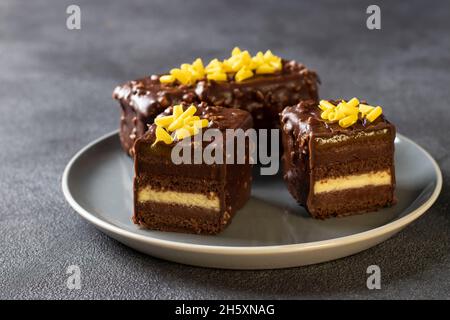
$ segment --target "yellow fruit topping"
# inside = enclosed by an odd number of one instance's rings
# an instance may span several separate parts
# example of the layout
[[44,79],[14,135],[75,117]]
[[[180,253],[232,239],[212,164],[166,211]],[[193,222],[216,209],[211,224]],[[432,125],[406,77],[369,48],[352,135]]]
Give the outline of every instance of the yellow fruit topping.
[[325,100],[321,100],[319,104],[319,108],[323,111],[327,110],[328,109],[332,109],[336,107],[336,106]]
[[199,131],[198,127],[184,126],[175,131],[175,135],[178,140],[181,140],[187,137],[189,137],[198,133]]
[[163,83],[173,83],[176,79],[171,75],[164,75],[160,77],[160,82]]
[[157,126],[162,126],[160,127],[166,128],[172,123],[175,118],[172,114],[171,116],[164,116],[156,118],[154,122]]
[[273,73],[275,72],[275,68],[273,66],[266,64],[260,65],[262,66],[257,67],[256,72],[258,74],[268,74]]
[[330,112],[334,114],[334,108],[329,108],[331,109],[327,109],[321,113],[321,118],[325,120],[328,120],[330,115]]
[[353,98],[346,103],[349,107],[356,108],[359,104],[359,100],[355,97]]
[[193,85],[198,81],[204,79],[220,82],[233,79],[237,82],[241,82],[252,77],[256,74],[272,74],[282,70],[282,61],[280,57],[276,56],[268,49],[265,53],[259,52],[253,57],[248,51],[242,51],[236,46],[232,51],[230,57],[221,61],[217,59],[211,60],[205,68],[202,61],[199,57],[192,64],[184,63],[178,68],[172,69],[169,75],[164,75],[160,77],[160,82],[164,84],[171,84],[177,81],[184,85]]
[[197,116],[194,116],[184,119],[183,123],[185,124],[183,125],[191,125],[196,121],[200,120],[201,119]]
[[346,128],[354,124],[355,124],[358,119],[358,116],[355,114],[351,114],[353,115],[346,116],[346,117],[339,120],[339,125],[344,128]]
[[253,72],[248,68],[247,67],[243,67],[236,73],[235,78],[236,82],[241,82],[246,79],[250,78],[253,76]]
[[183,109],[182,105],[175,105],[173,108],[173,115],[175,118],[175,119],[177,118],[184,112]]
[[171,144],[175,139],[180,140],[197,134],[201,129],[209,126],[209,121],[206,119],[202,119],[198,116],[193,115],[197,112],[197,108],[193,105],[189,106],[184,112],[182,105],[174,105],[172,115],[156,117],[154,121],[156,125],[156,129],[155,133],[156,137],[155,141],[153,145],[160,141],[164,142],[166,144]]
[[382,108],[380,106],[376,106],[369,114],[367,114],[366,118],[371,122],[375,121],[382,113]]
[[176,68],[175,68],[170,71],[170,73],[171,75],[182,84],[187,85],[189,85],[193,83],[193,78],[191,73],[187,70],[180,69]]
[[170,131],[173,131],[182,127],[183,127],[184,123],[184,120],[189,118],[193,116],[197,110],[195,106],[193,105],[189,106],[184,112],[175,119],[172,122],[168,127],[169,132]]
[[227,81],[227,74],[222,72],[213,72],[215,73],[208,74],[207,77],[208,80],[213,80],[218,82],[223,81]]
[[171,144],[173,142],[173,138],[172,137],[163,127],[158,126],[157,125],[155,135],[156,133],[156,139],[154,143],[155,144],[160,141],[162,141],[167,144]]
[[360,104],[359,107],[359,112],[360,112],[364,115],[366,115],[371,112],[374,108],[373,106],[368,105],[364,104]]
[[347,102],[343,100],[336,106],[328,101],[324,100],[320,100],[318,107],[322,110],[321,114],[321,118],[327,121],[334,122],[338,122],[341,127],[346,128],[356,123],[359,118],[365,118],[371,122],[375,121],[382,113],[382,108],[378,106],[376,107],[364,104],[360,104],[359,100],[357,98],[353,98]]
[[234,56],[238,55],[242,52],[241,51],[239,47],[235,47],[232,51],[231,55]]

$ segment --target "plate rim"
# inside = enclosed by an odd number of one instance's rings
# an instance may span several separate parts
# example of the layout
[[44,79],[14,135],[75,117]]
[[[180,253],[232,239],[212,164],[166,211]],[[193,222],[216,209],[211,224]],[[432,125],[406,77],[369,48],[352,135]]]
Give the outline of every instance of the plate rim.
[[87,151],[102,141],[118,134],[119,130],[114,130],[92,141],[79,150],[70,160],[66,166],[63,172],[61,183],[63,193],[66,200],[74,210],[80,216],[100,229],[107,231],[125,238],[164,248],[171,249],[205,253],[243,255],[254,255],[274,253],[280,254],[338,247],[369,240],[400,230],[424,214],[436,201],[441,191],[443,182],[442,174],[439,166],[435,159],[422,147],[409,138],[397,133],[397,137],[413,144],[429,159],[433,166],[437,179],[436,185],[430,197],[420,206],[403,217],[378,227],[365,231],[346,236],[331,239],[301,243],[279,245],[257,246],[223,246],[181,242],[170,240],[155,238],[151,236],[138,234],[121,228],[99,218],[82,207],[73,197],[70,191],[68,183],[69,176],[73,166],[78,159]]

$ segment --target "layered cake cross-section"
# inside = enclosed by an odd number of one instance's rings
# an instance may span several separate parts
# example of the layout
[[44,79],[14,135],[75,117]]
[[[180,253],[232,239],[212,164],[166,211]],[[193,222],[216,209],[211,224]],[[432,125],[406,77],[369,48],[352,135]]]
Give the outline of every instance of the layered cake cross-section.
[[283,176],[290,192],[297,202],[306,208],[313,217],[322,219],[334,216],[343,216],[375,210],[395,203],[394,190],[395,186],[394,149],[395,127],[382,115],[382,108],[369,105],[354,98],[349,101],[340,100],[336,101],[304,101],[294,106],[285,108],[280,116],[284,151],[283,156]]
[[132,155],[134,142],[146,132],[149,124],[153,123],[154,118],[168,107],[181,102],[194,103],[206,102],[211,105],[242,109],[251,113],[256,128],[279,128],[278,116],[284,107],[295,104],[303,100],[318,100],[318,77],[316,73],[308,69],[303,65],[292,60],[285,60],[275,55],[269,50],[264,53],[260,52],[253,56],[246,51],[235,48],[229,58],[223,60],[213,59],[208,64],[204,65],[201,59],[196,59],[192,64],[185,63],[178,67],[171,69],[168,74],[151,76],[128,82],[114,89],[113,98],[119,101],[122,111],[120,123],[120,137],[122,146],[125,151]]
[[[252,167],[246,151],[244,161],[238,162],[226,161],[227,129],[241,129],[245,131],[253,126],[252,117],[247,111],[215,106],[208,106],[204,103],[193,105],[183,103],[168,108],[156,118],[145,135],[136,141],[135,146],[134,209],[133,221],[142,227],[156,230],[204,234],[215,234],[221,231],[227,226],[238,209],[242,208],[250,196],[252,175]],[[205,148],[217,149],[209,154],[216,156],[217,151],[222,161],[210,161],[194,157],[204,154]],[[182,151],[175,154],[183,156],[186,161],[175,160],[173,151],[180,143],[184,143]],[[204,139],[207,130],[213,130],[220,135],[210,139]],[[245,140],[245,149],[248,150],[249,141]],[[183,152],[188,152],[186,158]]]

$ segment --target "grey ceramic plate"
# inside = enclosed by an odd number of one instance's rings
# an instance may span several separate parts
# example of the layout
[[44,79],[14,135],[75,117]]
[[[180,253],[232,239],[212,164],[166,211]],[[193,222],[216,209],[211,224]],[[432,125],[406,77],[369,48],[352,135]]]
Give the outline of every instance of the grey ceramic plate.
[[311,219],[304,210],[296,204],[286,189],[280,176],[255,176],[251,198],[244,208],[238,212],[230,226],[222,233],[216,236],[205,236],[144,230],[137,227],[131,222],[132,204],[132,161],[121,149],[117,132],[113,132],[91,143],[76,154],[66,167],[62,181],[63,192],[70,205],[84,218],[115,239],[142,252],[165,259],[182,263],[201,266],[238,269],[260,269],[292,267],[323,262],[354,254],[384,241],[420,216],[434,203],[441,189],[442,177],[438,165],[428,153],[412,141],[400,135],[396,139],[396,171],[398,204],[391,208],[356,216],[322,221]]

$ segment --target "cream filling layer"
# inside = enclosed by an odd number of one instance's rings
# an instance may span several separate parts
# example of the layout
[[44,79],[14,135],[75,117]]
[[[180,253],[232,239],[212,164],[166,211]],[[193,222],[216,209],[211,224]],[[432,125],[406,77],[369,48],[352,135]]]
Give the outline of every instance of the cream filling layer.
[[324,138],[318,137],[315,139],[317,143],[322,145],[323,144],[338,143],[346,141],[350,139],[356,139],[373,136],[376,135],[380,135],[387,134],[388,130],[387,129],[383,129],[383,130],[372,131],[366,132],[363,131],[358,133],[354,135],[347,135],[343,134],[339,135],[336,135],[330,138]]
[[374,186],[391,185],[391,176],[389,168],[388,170],[379,171],[366,173],[357,175],[349,175],[336,178],[326,179],[319,180],[314,183],[314,194],[317,194],[327,192],[333,192],[345,190],[349,189],[360,188],[368,186]]
[[146,186],[138,191],[137,198],[138,202],[145,202],[149,201],[153,202],[186,206],[190,207],[191,206],[199,207],[205,209],[219,211],[220,209],[220,199],[215,195],[208,197],[205,194],[172,191],[168,190],[167,191],[153,190],[150,186]]

